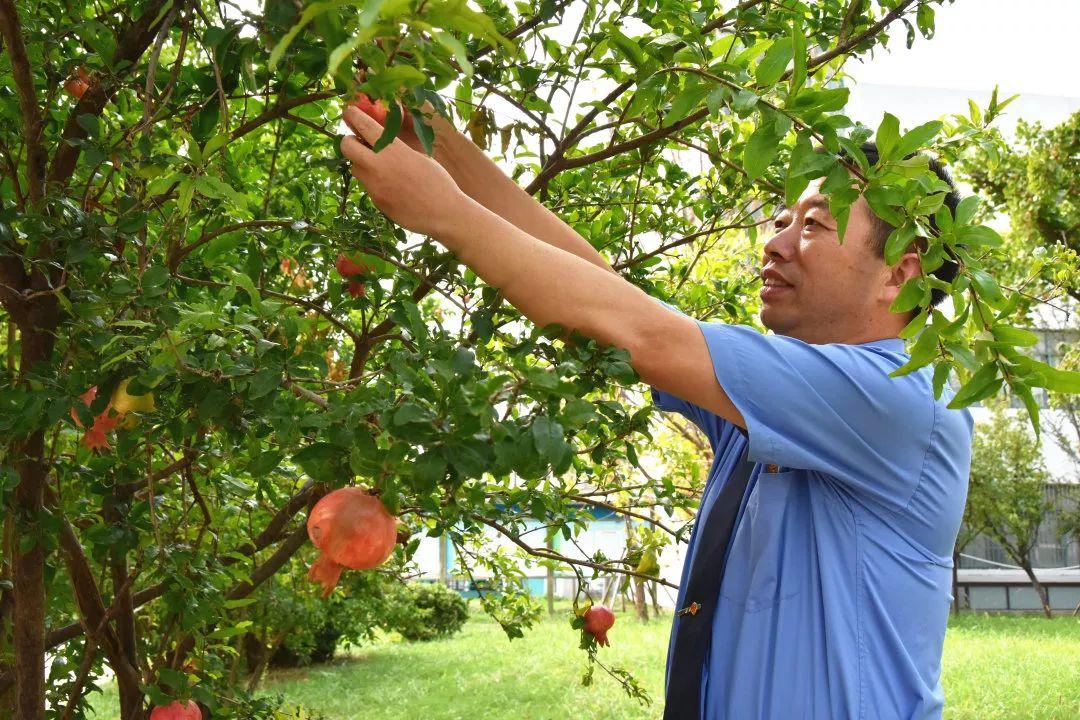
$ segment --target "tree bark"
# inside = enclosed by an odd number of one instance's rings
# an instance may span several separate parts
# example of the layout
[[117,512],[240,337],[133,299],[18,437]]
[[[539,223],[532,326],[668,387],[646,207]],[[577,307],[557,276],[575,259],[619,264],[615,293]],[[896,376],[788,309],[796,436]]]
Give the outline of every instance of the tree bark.
[[[37,429],[24,439],[13,441],[9,449],[20,481],[14,492],[15,519],[14,556],[12,578],[14,586],[13,626],[14,666],[16,678],[16,707],[20,720],[44,720],[45,711],[44,688],[45,651],[44,638],[46,596],[44,583],[45,555],[38,519],[42,511],[48,470],[44,456],[44,429]],[[51,294],[44,294],[20,308],[18,314],[12,313],[20,323],[22,340],[20,372],[24,376],[39,363],[46,362],[52,355],[59,318],[56,298]],[[35,270],[30,279],[30,289],[46,291],[51,287],[50,278]],[[25,537],[34,544],[24,552],[21,548]]]
[[1039,598],[1042,606],[1045,617],[1052,618],[1053,614],[1048,599],[1048,594],[1046,588],[1037,579],[1029,562],[1024,562],[1021,566],[1027,575]]
[[[114,595],[115,625],[118,644],[117,650],[131,668],[137,672],[139,667],[133,598],[128,580],[128,567],[126,554],[115,550],[111,553],[110,570]],[[136,720],[141,712],[143,701],[143,694],[137,683],[121,682],[118,676],[118,690],[120,694],[121,720]],[[123,518],[118,506],[125,506],[131,501],[136,485],[129,483],[115,486],[113,497],[107,502],[103,513],[106,521],[112,524],[120,524]]]
[[[15,588],[13,608],[13,642],[15,659],[14,666],[16,682],[16,709],[20,720],[44,720],[45,711],[44,692],[44,676],[45,658],[44,645],[45,599],[44,575],[45,553],[39,536],[41,531],[34,527],[43,505],[43,489],[45,481],[45,471],[42,461],[45,433],[39,429],[23,442],[15,444],[13,455],[19,459],[17,465],[20,481],[15,492],[15,504],[18,515],[13,570],[13,581]],[[24,536],[33,540],[33,546],[24,552],[20,542]]]
[[636,613],[640,621],[646,623],[649,621],[649,616],[645,593],[645,582],[640,578],[633,578],[634,596],[635,607]]

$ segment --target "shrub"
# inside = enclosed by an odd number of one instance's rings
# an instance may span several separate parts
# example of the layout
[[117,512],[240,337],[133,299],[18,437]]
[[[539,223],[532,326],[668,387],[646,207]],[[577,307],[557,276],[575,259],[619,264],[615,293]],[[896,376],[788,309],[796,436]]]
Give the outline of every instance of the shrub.
[[393,611],[390,629],[395,630],[408,640],[429,640],[437,637],[453,635],[462,628],[468,617],[468,604],[457,592],[437,583],[427,583],[417,582],[408,584],[401,589],[400,598]]

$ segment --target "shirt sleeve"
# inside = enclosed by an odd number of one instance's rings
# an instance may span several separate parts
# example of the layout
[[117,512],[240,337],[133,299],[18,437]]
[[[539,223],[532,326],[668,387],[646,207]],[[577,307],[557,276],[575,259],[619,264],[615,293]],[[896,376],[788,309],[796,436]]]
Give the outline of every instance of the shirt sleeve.
[[[650,393],[653,404],[662,411],[677,412],[691,421],[705,433],[714,449],[720,441],[726,425],[731,424],[719,416],[693,403],[650,385]],[[682,310],[667,302],[654,298],[658,302],[668,308],[682,315],[687,315]]]
[[892,506],[905,506],[918,485],[936,414],[932,391],[925,375],[919,371],[893,379],[888,374],[906,361],[907,355],[878,346],[837,344],[813,345],[785,336],[763,334],[748,326],[696,321],[706,340],[717,380],[745,420],[751,460],[826,473],[854,488]]

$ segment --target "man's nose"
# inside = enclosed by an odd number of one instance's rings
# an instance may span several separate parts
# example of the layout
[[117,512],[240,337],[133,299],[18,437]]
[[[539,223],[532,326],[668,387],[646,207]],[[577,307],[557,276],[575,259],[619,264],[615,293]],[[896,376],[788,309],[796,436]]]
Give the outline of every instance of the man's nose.
[[796,233],[792,229],[795,224],[792,223],[771,237],[765,244],[763,250],[763,264],[767,264],[771,260],[789,260],[794,253]]

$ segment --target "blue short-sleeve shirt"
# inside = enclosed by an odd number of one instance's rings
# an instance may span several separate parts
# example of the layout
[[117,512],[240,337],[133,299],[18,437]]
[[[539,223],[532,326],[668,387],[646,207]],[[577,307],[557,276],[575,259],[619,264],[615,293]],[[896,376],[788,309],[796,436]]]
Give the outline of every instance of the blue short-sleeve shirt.
[[[702,673],[702,717],[706,720],[940,718],[943,706],[940,661],[951,597],[952,552],[966,500],[972,429],[968,410],[948,410],[949,388],[935,401],[927,368],[893,379],[888,374],[908,360],[901,339],[892,338],[857,344],[809,344],[789,337],[763,334],[750,327],[695,320],[705,338],[717,379],[745,420],[747,433],[692,401],[651,388],[656,407],[685,415],[705,432],[715,453],[699,511],[704,517],[749,443],[749,458],[756,463],[730,540],[713,621],[711,650]],[[691,535],[687,566],[694,551],[696,532]],[[764,472],[766,464],[779,466],[778,472]]]

